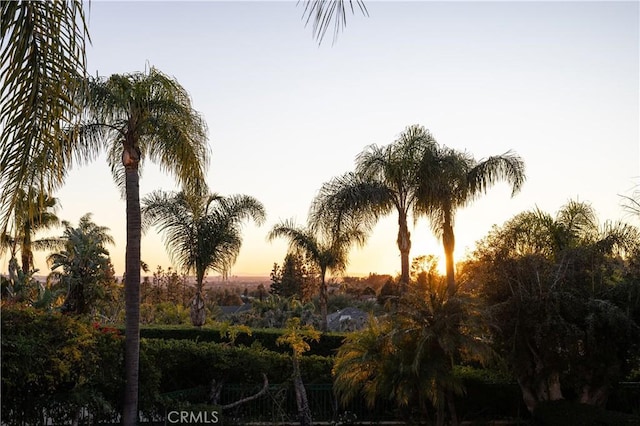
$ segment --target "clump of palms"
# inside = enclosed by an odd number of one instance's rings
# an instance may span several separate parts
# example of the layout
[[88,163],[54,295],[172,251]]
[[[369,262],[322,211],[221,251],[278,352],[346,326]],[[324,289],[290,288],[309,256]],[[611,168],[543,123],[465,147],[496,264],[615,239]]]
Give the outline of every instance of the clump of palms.
[[340,227],[345,219],[358,221],[365,230],[371,230],[379,219],[394,212],[398,214],[398,232],[397,243],[401,259],[401,283],[405,290],[409,281],[409,255],[411,247],[411,237],[408,224],[409,217],[416,214],[419,199],[417,194],[421,161],[427,151],[435,149],[436,142],[427,129],[416,125],[407,127],[393,143],[385,146],[370,145],[356,159],[356,170],[335,178],[323,185],[315,199],[311,211],[311,218],[314,223],[322,223],[330,227]]
[[226,197],[216,194],[203,193],[191,194],[183,192],[176,193],[156,191],[143,199],[143,217],[146,225],[155,227],[163,233],[166,247],[175,263],[189,272],[194,271],[196,278],[196,294],[191,303],[191,317],[193,325],[200,326],[204,325],[206,312],[203,289],[204,277],[208,269],[223,273],[234,264],[241,248],[242,241],[241,226],[244,221],[250,219],[261,225],[265,221],[266,214],[263,205],[254,198],[246,195],[234,195]]
[[65,229],[61,239],[64,243],[63,249],[48,256],[47,261],[52,271],[48,280],[54,281],[62,285],[66,291],[66,298],[61,308],[62,312],[81,315],[87,314],[92,306],[99,300],[105,296],[108,284],[113,281],[114,275],[108,251],[106,245],[115,243],[107,227],[99,226],[92,221],[90,213],[81,217],[77,227],[66,221],[61,222]]
[[281,237],[288,240],[290,244],[290,251],[297,251],[303,253],[307,260],[315,265],[320,272],[320,293],[321,331],[327,331],[327,308],[328,298],[326,278],[327,272],[340,273],[344,270],[348,262],[348,250],[354,244],[364,244],[365,238],[364,232],[355,224],[345,227],[331,229],[315,226],[303,227],[296,225],[292,220],[287,220],[273,226],[267,237],[270,241]]
[[541,402],[570,398],[565,389],[572,389],[576,400],[582,403],[601,405],[605,403],[611,389],[626,369],[632,369],[637,360],[629,354],[636,348],[640,331],[638,324],[638,255],[640,248],[640,235],[635,227],[619,222],[608,222],[601,226],[593,209],[588,203],[569,201],[555,216],[537,209],[520,213],[500,227],[496,227],[477,246],[472,259],[465,266],[466,273],[474,279],[488,304],[493,326],[493,340],[517,378],[526,405],[532,413]]
[[393,315],[382,319],[371,319],[368,328],[349,335],[338,352],[333,370],[335,390],[342,401],[346,404],[360,393],[371,408],[379,398],[389,398],[401,407],[416,407],[423,419],[429,418],[429,408],[434,407],[438,426],[444,424],[447,407],[453,424],[457,424],[454,396],[464,393],[464,387],[460,379],[453,372],[453,359],[472,359],[482,362],[489,361],[491,354],[490,348],[475,337],[481,322],[474,312],[475,301],[463,295],[449,296],[442,279],[428,281],[426,292],[413,285],[401,298]]
[[314,202],[311,214],[314,222],[334,223],[338,227],[344,217],[356,218],[369,231],[380,218],[397,210],[399,228],[397,242],[401,257],[401,288],[406,291],[409,280],[409,257],[411,246],[408,218],[413,214],[414,221],[423,214],[429,218],[433,231],[443,242],[449,291],[455,291],[454,263],[453,256],[455,241],[453,229],[456,211],[472,202],[498,181],[505,180],[512,185],[513,194],[517,193],[525,180],[524,164],[520,157],[511,152],[477,161],[469,154],[439,145],[427,129],[418,125],[411,125],[392,144],[382,147],[370,146],[357,157],[355,171],[333,179],[324,184]]

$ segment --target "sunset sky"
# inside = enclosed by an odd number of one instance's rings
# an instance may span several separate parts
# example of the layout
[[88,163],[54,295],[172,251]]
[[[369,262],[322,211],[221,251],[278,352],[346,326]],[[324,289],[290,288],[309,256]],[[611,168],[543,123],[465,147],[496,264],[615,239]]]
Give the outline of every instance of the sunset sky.
[[[265,236],[274,223],[291,217],[304,224],[309,204],[322,183],[353,168],[355,156],[369,144],[388,145],[411,123],[426,126],[441,144],[471,153],[478,159],[512,149],[525,159],[528,178],[522,192],[512,199],[507,185],[496,185],[489,194],[459,213],[456,220],[457,258],[461,259],[495,224],[499,225],[521,211],[537,207],[552,213],[571,198],[591,202],[602,219],[625,219],[620,194],[629,195],[640,181],[639,102],[639,2],[366,2],[370,17],[348,16],[347,28],[333,45],[330,34],[320,47],[302,21],[303,7],[295,2],[112,2],[92,0],[88,19],[92,45],[87,52],[89,73],[103,75],[141,71],[152,65],[179,80],[207,122],[212,158],[207,180],[212,190],[225,195],[240,193],[254,196],[264,204],[269,218],[264,226],[245,225],[243,249],[231,274],[268,276],[274,262],[282,262],[287,248],[285,241],[267,242]],[[110,227],[117,244],[109,249],[118,276],[124,272],[125,206],[104,158],[71,172],[64,188],[55,194],[61,201],[60,217],[75,224],[84,213],[92,212],[95,223]],[[352,251],[348,274],[397,273],[400,268],[395,215],[379,223],[365,248]],[[443,253],[424,218],[412,229],[412,256]],[[160,236],[151,231],[142,241],[142,259],[152,267],[171,265]],[[177,190],[172,178],[162,175],[154,165],[146,163],[142,174],[141,196],[157,189]],[[42,274],[48,272],[42,252],[35,257]],[[1,270],[6,272],[7,262],[2,258]]]

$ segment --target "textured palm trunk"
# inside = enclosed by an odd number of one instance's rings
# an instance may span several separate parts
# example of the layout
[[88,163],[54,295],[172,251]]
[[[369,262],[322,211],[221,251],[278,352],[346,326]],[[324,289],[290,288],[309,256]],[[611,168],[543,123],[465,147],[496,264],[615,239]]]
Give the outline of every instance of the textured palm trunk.
[[409,257],[411,245],[410,234],[408,228],[406,212],[400,212],[398,220],[399,229],[397,243],[401,257],[401,273],[400,284],[401,292],[404,293],[408,290],[409,276]]
[[139,353],[140,349],[140,303],[141,215],[139,193],[139,176],[138,171],[139,155],[133,143],[128,143],[123,154],[123,163],[125,167],[125,176],[127,228],[127,236],[125,270],[125,387],[122,421],[123,426],[133,426],[137,424],[138,418]]
[[450,295],[455,293],[456,287],[455,279],[454,260],[455,238],[450,216],[449,214],[445,214],[445,219],[443,225],[443,246],[445,254],[446,270],[447,290]]
[[205,299],[203,293],[203,289],[204,271],[197,270],[197,275],[196,294],[191,302],[190,311],[190,315],[193,326],[200,327],[205,324],[206,318]]
[[325,277],[326,273],[326,269],[322,268],[321,271],[320,301],[321,319],[321,330],[324,332],[328,331],[328,325],[327,321],[328,311],[328,296],[327,292],[326,279]]
[[[561,388],[560,377],[558,371],[551,371],[543,378],[538,377],[537,381],[535,377],[519,377],[518,382],[521,389],[525,404],[529,412],[533,413],[540,402],[547,401],[552,401],[564,399]],[[535,368],[540,371],[541,364]]]

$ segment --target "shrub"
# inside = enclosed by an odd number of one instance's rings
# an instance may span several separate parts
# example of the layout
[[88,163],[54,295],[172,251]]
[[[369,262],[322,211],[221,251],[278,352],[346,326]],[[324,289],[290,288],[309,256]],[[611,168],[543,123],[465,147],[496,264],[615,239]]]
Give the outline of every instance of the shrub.
[[2,421],[9,424],[40,424],[44,414],[56,423],[69,422],[82,407],[87,407],[97,418],[113,411],[119,387],[118,363],[121,357],[121,340],[116,331],[97,328],[58,313],[47,313],[28,309],[4,308],[2,314]]

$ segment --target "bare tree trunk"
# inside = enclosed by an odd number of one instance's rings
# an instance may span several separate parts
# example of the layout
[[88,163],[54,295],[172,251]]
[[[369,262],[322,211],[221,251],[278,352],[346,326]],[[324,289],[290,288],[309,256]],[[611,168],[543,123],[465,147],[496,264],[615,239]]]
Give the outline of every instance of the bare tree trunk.
[[240,405],[249,402],[258,398],[267,392],[269,385],[267,376],[263,372],[263,386],[260,391],[255,394],[245,398],[239,400],[229,404],[223,405],[219,408],[223,409],[229,409]]
[[519,379],[518,382],[520,388],[523,396],[523,400],[529,412],[529,413],[533,413],[537,405],[538,401],[533,391],[530,386],[529,386]]
[[140,303],[141,217],[139,193],[139,177],[138,172],[139,154],[132,143],[126,145],[123,154],[123,162],[125,169],[127,232],[125,275],[125,382],[122,422],[123,426],[133,426],[137,424],[138,418],[139,355],[140,347]]
[[560,375],[557,371],[552,371],[548,376],[546,380],[548,397],[549,400],[552,401],[564,399],[561,388]]
[[298,357],[295,353],[292,355],[293,369],[293,380],[300,423],[301,426],[312,426],[312,417],[305,388],[301,376]]

